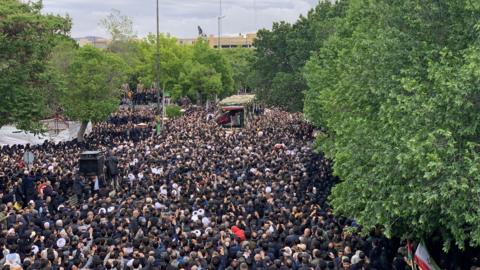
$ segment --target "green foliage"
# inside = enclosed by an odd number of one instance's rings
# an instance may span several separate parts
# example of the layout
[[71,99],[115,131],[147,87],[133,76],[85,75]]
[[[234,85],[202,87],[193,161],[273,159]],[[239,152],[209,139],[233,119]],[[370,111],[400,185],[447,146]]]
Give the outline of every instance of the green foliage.
[[[160,87],[166,91],[172,93],[172,97],[176,99],[186,96],[200,103],[217,96],[222,97],[234,93],[234,85],[231,62],[216,50],[211,49],[206,42],[200,39],[193,46],[189,45],[184,46],[177,44],[177,40],[168,36],[162,35],[159,37],[160,53]],[[131,67],[128,82],[132,90],[140,83],[147,87],[155,86],[157,65],[157,36],[151,35],[140,41],[134,39],[135,35],[130,18],[120,14],[118,10],[113,10],[111,14],[102,20],[101,25],[112,35],[112,41],[107,50],[118,55]],[[244,70],[246,65],[244,60],[242,64]]]
[[[234,93],[234,88],[233,90],[234,82],[232,76],[232,70],[226,59],[223,55],[219,53],[219,50],[215,50],[209,47],[208,43],[201,39],[194,44],[193,49],[194,51],[193,56],[193,60],[204,66],[215,71],[214,77],[216,76],[221,78],[221,88],[213,94],[216,94],[220,97],[225,97],[230,95]],[[208,94],[208,92],[213,90],[206,90]],[[205,78],[207,80],[211,80],[206,78]]]
[[117,55],[124,61],[129,68],[129,70],[127,82],[131,90],[132,89],[136,89],[137,85],[139,82],[140,71],[134,68],[143,65],[142,60],[143,57],[140,46],[140,42],[132,39],[133,40],[124,40],[112,41],[106,50]]
[[303,107],[304,91],[308,88],[301,71],[313,52],[318,51],[331,34],[335,32],[337,22],[343,17],[346,9],[346,1],[338,1],[334,4],[329,1],[321,1],[317,7],[309,12],[307,17],[301,17],[294,25],[284,22],[274,23],[271,30],[259,30],[254,46],[256,47],[255,54],[251,67],[255,74],[251,76],[251,82],[256,90],[259,101],[271,106],[277,106],[292,111],[301,111]]
[[41,130],[41,126],[38,121],[45,117],[49,112],[47,95],[44,94],[55,81],[48,71],[46,63],[51,52],[56,43],[70,31],[71,24],[69,19],[51,15],[45,15],[41,13],[42,6],[40,2],[31,2],[27,3],[16,0],[2,0],[0,8],[0,126],[7,124],[16,124],[17,128],[36,132]]
[[305,101],[305,115],[316,125],[326,130],[318,139],[319,147],[335,160],[334,171],[343,181],[332,190],[331,202],[336,212],[354,218],[367,229],[380,224],[385,226],[387,234],[398,236],[412,235],[419,239],[437,235],[443,237],[445,250],[453,243],[462,248],[467,245],[480,246],[480,208],[475,206],[480,204],[479,147],[480,96],[477,91],[480,78],[480,45],[476,28],[480,14],[480,6],[469,0],[421,2],[413,0],[389,1],[350,0],[345,19],[337,21],[337,27],[305,67],[304,72],[309,88]]
[[[110,34],[111,40],[107,49],[108,51],[116,54],[122,58],[129,67],[136,67],[142,65],[142,59],[140,43],[136,38],[136,34],[133,28],[133,23],[130,17],[121,14],[120,11],[113,9],[110,14],[101,20],[100,25]],[[134,90],[139,82],[139,72],[133,68],[131,68],[128,77],[128,85]]]
[[62,102],[66,115],[73,119],[84,122],[92,121],[97,122],[103,121],[108,115],[117,110],[120,99],[120,88],[122,84],[126,79],[126,75],[128,68],[123,60],[117,55],[89,46],[85,46],[77,50],[71,63],[66,71],[66,83],[63,95]]
[[[184,66],[186,61],[191,58],[191,53],[187,47],[179,46],[174,38],[172,38],[161,35],[160,38],[160,85],[167,91],[173,89],[178,82],[181,73],[184,72]],[[156,70],[156,37],[150,34],[147,38],[140,42],[141,59],[140,61],[142,64],[137,67],[137,72],[139,75],[139,81],[145,85],[149,86],[154,85]]]
[[216,96],[220,98],[228,96],[233,93],[233,87],[232,70],[224,56],[216,50],[210,48],[206,42],[199,40],[190,48],[192,51],[191,60],[185,62],[183,71],[180,75],[179,81],[174,88],[173,97],[175,99],[183,96],[187,96],[193,101],[200,103],[205,102],[209,99],[212,99]]
[[252,74],[252,70],[250,66],[254,59],[254,50],[246,48],[234,48],[232,49],[225,49],[220,51],[225,58],[232,69],[232,78],[234,82],[234,86],[233,88],[236,93],[238,91],[243,92],[248,92],[252,89],[251,80]]
[[[208,44],[200,40],[194,45],[178,45],[176,39],[161,35],[160,40],[160,84],[162,88],[171,93],[174,100],[187,96],[191,98],[193,101],[204,102],[208,99],[212,99],[216,95],[220,97],[231,95],[233,92],[233,86],[232,71],[230,66],[225,57],[215,50],[208,47]],[[141,64],[135,68],[138,75],[139,81],[146,85],[153,85],[155,80],[156,64],[156,37],[151,35],[140,43]]]
[[173,118],[177,118],[183,115],[182,111],[182,109],[180,106],[176,105],[169,105],[165,107],[165,112],[167,117],[173,119]]
[[176,99],[183,96],[188,96],[191,100],[200,102],[209,98],[212,98],[216,93],[220,93],[222,89],[221,75],[215,72],[215,70],[204,65],[202,65],[197,62],[190,62],[188,71],[181,74],[179,82],[173,94],[173,98]]
[[[282,21],[281,23],[274,23],[271,31],[267,30],[260,30],[257,34],[257,38],[254,43],[255,49],[255,61],[252,65],[255,69],[255,75],[253,78],[253,82],[256,92],[258,101],[271,106],[279,106],[287,108],[292,104],[301,104],[303,100],[289,100],[283,97],[278,93],[279,91],[272,85],[278,73],[293,73],[292,67],[288,65],[288,59],[287,36],[292,30],[291,25]],[[295,91],[300,92],[304,89],[287,89],[287,91]],[[280,85],[279,79],[277,79],[277,85]]]
[[44,96],[47,100],[48,106],[53,112],[61,113],[63,110],[61,100],[66,85],[65,78],[65,72],[67,71],[71,64],[78,48],[78,44],[74,40],[70,39],[66,39],[59,42],[58,43],[53,50],[49,58],[47,66],[46,65],[47,70],[46,74],[52,78],[48,81],[50,82],[47,86],[46,91],[44,91]]

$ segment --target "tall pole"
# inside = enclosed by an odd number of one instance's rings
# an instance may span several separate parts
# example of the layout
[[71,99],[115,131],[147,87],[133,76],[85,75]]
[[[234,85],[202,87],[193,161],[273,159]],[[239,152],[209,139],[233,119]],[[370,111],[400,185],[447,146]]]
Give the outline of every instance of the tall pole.
[[161,108],[162,112],[161,117],[162,117],[161,122],[160,133],[163,128],[164,128],[165,110],[165,98],[164,89],[160,92],[160,43],[159,22],[159,0],[156,0],[156,20],[157,20],[156,24],[157,28],[156,29],[157,33],[156,52],[156,76],[157,98],[157,107],[159,112],[160,110],[160,94],[162,95],[162,104]]
[[156,39],[157,37],[156,44],[156,78],[157,98],[157,107],[159,112],[160,110],[160,60],[160,47],[159,26],[159,0],[156,0],[156,35],[157,33]]
[[219,0],[219,9],[220,13],[219,11],[218,24],[218,41],[217,48],[220,49],[221,49],[221,27],[222,11],[222,0]]

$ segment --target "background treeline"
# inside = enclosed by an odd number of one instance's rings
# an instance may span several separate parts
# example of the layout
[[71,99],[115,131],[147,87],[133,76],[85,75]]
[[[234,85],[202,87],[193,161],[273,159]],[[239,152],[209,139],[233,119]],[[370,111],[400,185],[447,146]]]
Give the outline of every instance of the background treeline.
[[281,23],[275,24],[272,31],[263,30],[259,32],[255,55],[256,81],[259,97],[266,103],[304,112],[307,119],[321,129],[317,139],[319,149],[335,161],[334,171],[343,181],[332,190],[331,201],[336,213],[354,218],[367,229],[381,224],[388,235],[406,238],[443,240],[445,251],[453,244],[461,248],[480,245],[480,125],[480,19],[480,2],[467,0],[422,1],[412,0],[394,1],[343,0],[333,3],[323,1],[305,17],[301,17],[295,24]]
[[[111,42],[106,49],[98,49],[91,46],[79,47],[76,42],[69,37],[71,26],[71,18],[43,14],[41,2],[28,2],[16,0],[2,0],[0,7],[0,94],[0,126],[7,124],[15,124],[20,129],[39,132],[42,128],[38,121],[57,113],[82,122],[86,128],[88,121],[98,122],[104,120],[109,114],[117,109],[127,84],[135,92],[138,85],[143,85],[143,90],[155,87],[157,37],[152,35],[142,39],[136,38],[132,21],[115,10],[99,23],[110,33]],[[175,100],[188,96],[194,103],[203,104],[207,101],[248,90],[247,78],[250,71],[250,59],[254,51],[247,49],[215,50],[209,47],[206,41],[200,39],[193,45],[179,45],[174,38],[164,35],[160,36],[160,86]]]

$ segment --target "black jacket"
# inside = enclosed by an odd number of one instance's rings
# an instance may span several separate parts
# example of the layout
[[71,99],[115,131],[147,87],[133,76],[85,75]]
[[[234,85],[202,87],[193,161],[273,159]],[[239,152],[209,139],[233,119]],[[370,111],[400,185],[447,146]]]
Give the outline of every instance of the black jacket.
[[107,170],[107,174],[110,176],[115,176],[119,174],[118,165],[118,160],[115,156],[111,156],[107,158],[105,163]]

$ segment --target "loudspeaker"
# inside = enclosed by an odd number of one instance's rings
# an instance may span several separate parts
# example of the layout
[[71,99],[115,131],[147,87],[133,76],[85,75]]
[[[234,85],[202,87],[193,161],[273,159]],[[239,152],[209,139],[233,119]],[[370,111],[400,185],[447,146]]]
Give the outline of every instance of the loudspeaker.
[[104,171],[104,156],[101,152],[97,151],[89,151],[81,153],[79,161],[79,172],[84,175],[87,176],[99,176],[103,175]]

